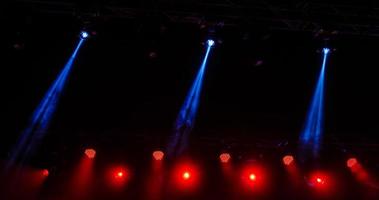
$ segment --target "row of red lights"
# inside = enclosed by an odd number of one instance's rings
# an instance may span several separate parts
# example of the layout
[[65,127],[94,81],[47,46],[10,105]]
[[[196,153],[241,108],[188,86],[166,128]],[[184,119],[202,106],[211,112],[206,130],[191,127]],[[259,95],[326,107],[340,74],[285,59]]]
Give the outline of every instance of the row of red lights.
[[[186,187],[190,185],[196,185],[196,183],[200,177],[199,174],[199,170],[197,170],[195,166],[186,165],[188,166],[180,167],[175,172],[177,179],[183,183],[179,184],[185,184]],[[129,171],[124,167],[120,167],[118,168],[114,168],[110,173],[108,177],[112,179],[110,182],[120,186],[127,182],[130,177]],[[263,177],[265,173],[258,169],[250,168],[243,173],[243,179],[247,180],[247,185],[259,185],[265,178]],[[316,173],[311,174],[309,180],[308,179],[310,185],[315,186],[319,188],[325,188],[329,183],[331,181],[329,176],[324,173],[314,172]],[[294,156],[290,155],[285,155],[282,159],[283,164],[288,167],[294,165],[295,161]],[[226,166],[226,164],[231,162],[232,156],[228,153],[220,153],[219,158],[220,162]],[[152,157],[154,160],[159,162],[164,160],[165,155],[163,151],[157,150],[152,153]],[[347,167],[353,171],[356,167],[360,165],[356,158],[349,158],[346,163]],[[94,159],[96,156],[96,150],[91,148],[84,151],[85,156],[89,159]],[[42,170],[42,175],[45,177],[49,176],[49,171],[46,169]]]
[[[159,161],[163,160],[165,155],[163,151],[157,150],[152,153],[153,158],[158,161]],[[291,155],[287,155],[282,158],[282,160],[283,164],[288,166],[292,164],[294,161],[295,160],[293,156]],[[221,153],[219,157],[221,163],[228,163],[231,159],[232,158],[230,154],[228,153]],[[358,164],[358,160],[355,158],[349,158],[346,163],[347,167],[351,168]],[[91,148],[92,149],[86,149],[85,152],[86,156],[91,159],[95,158],[96,152],[95,150]]]

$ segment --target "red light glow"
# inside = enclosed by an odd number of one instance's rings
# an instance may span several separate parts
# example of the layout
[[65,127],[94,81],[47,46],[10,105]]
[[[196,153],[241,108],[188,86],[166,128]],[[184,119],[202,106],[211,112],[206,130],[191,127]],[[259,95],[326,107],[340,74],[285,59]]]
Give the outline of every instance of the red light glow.
[[358,162],[356,158],[351,158],[347,160],[347,167],[352,168],[358,164]]
[[124,174],[123,172],[117,172],[116,176],[114,177],[118,178],[122,178]]
[[230,154],[228,153],[222,153],[219,157],[221,162],[224,163],[228,163],[231,158]]
[[85,152],[86,156],[91,159],[95,158],[96,152],[94,149],[86,149]]
[[164,156],[164,153],[161,151],[154,151],[152,155],[153,155],[153,158],[158,161],[163,160]]
[[320,190],[318,189],[325,191],[332,189],[334,184],[331,182],[333,182],[329,174],[327,174],[323,172],[313,172],[310,177],[309,181],[309,185],[314,188]]
[[45,177],[49,176],[49,170],[45,169],[42,171],[42,175]]
[[282,158],[284,159],[282,159],[284,164],[288,166],[292,164],[294,160],[294,157],[290,155],[287,155]]
[[257,163],[250,164],[250,163],[246,165],[241,169],[241,185],[242,191],[249,193],[264,193],[269,187],[269,178],[265,168]]
[[124,166],[115,166],[117,167],[113,167],[109,168],[107,175],[107,180],[110,186],[111,186],[115,189],[117,189],[121,188],[128,183],[131,178],[131,174],[129,170],[129,169]]
[[187,170],[186,172],[184,172],[182,176],[184,180],[186,180],[190,179],[191,175]]
[[316,178],[316,182],[320,184],[323,184],[324,182],[325,181],[321,178]]
[[250,180],[252,181],[256,181],[256,175],[254,174],[250,174],[249,177]]
[[198,166],[194,164],[187,161],[181,161],[183,162],[179,163],[173,168],[172,173],[172,186],[177,189],[183,191],[192,191],[196,190],[200,187],[201,183],[201,171]]

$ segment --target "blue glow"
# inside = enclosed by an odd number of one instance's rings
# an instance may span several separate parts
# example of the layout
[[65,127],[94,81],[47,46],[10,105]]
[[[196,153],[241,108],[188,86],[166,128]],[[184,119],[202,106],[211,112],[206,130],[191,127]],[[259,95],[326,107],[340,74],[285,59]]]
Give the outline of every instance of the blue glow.
[[173,156],[174,153],[179,154],[186,148],[188,141],[189,132],[193,129],[197,111],[199,106],[199,102],[201,94],[202,85],[206,66],[212,45],[208,45],[203,61],[188,94],[187,95],[183,105],[182,106],[176,120],[174,133],[172,137],[168,146],[168,152],[167,150],[169,156]]
[[80,34],[81,39],[85,39],[89,37],[89,33],[85,31],[82,31]]
[[57,78],[50,87],[42,100],[38,106],[35,110],[27,127],[21,134],[19,139],[12,152],[8,163],[8,167],[12,166],[18,160],[23,161],[35,147],[43,138],[50,123],[54,112],[55,111],[69,74],[73,65],[73,63],[78,52],[83,43],[84,39],[80,39],[80,40],[68,61],[60,73]]
[[324,95],[325,73],[326,63],[330,49],[324,47],[323,52],[323,60],[321,70],[310,107],[308,113],[306,120],[305,126],[301,134],[300,138],[300,142],[302,147],[311,150],[314,156],[317,156],[319,152],[322,138],[324,113]]
[[215,43],[214,40],[209,39],[210,40],[207,40],[208,47],[209,46],[214,46]]

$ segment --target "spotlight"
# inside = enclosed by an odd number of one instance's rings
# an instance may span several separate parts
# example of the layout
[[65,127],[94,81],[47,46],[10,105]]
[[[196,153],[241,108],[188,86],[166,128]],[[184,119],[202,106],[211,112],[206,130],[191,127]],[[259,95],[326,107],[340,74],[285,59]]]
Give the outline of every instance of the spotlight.
[[118,173],[117,171],[116,178],[122,178],[124,175],[124,173],[120,171]]
[[215,45],[215,41],[211,39],[207,40],[208,47],[209,46],[214,46]]
[[324,54],[328,54],[330,51],[330,49],[328,48],[323,48],[323,50]]
[[230,154],[228,153],[222,153],[219,157],[221,162],[224,163],[228,163],[231,158]]
[[314,172],[310,177],[309,181],[309,185],[313,187],[323,189],[327,189],[330,181],[330,177],[327,174],[319,172]]
[[44,169],[43,171],[42,169],[42,174],[44,177],[48,177],[49,175],[49,170],[48,169]]
[[85,154],[88,158],[92,159],[95,158],[96,152],[94,149],[90,148],[91,149],[87,149],[85,150]]
[[191,178],[191,174],[187,171],[185,171],[182,176],[183,179],[186,180],[190,179]]
[[282,160],[284,164],[288,166],[293,163],[294,159],[294,157],[290,155],[285,155],[287,156],[284,156]]
[[255,181],[256,179],[256,175],[253,173],[252,172],[249,176],[249,178],[251,181]]
[[89,37],[89,33],[85,31],[82,31],[80,34],[81,39],[87,39]]
[[347,163],[347,167],[352,168],[358,164],[358,160],[355,158],[350,158],[348,159],[346,165]]
[[164,154],[163,152],[158,150],[159,151],[154,151],[153,154],[152,153],[154,159],[158,161],[163,160]]

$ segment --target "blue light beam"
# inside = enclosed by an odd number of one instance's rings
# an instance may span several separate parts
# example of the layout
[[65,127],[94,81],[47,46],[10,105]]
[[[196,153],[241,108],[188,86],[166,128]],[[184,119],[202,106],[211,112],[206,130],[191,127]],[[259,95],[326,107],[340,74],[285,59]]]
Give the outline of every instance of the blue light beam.
[[47,130],[62,93],[69,74],[72,68],[75,58],[83,43],[85,39],[81,38],[71,56],[61,72],[46,93],[44,97],[38,106],[35,110],[27,127],[21,134],[19,139],[12,152],[11,153],[10,158],[8,162],[8,167],[13,166],[17,160],[23,161],[35,147],[39,141],[43,138]]
[[186,147],[188,142],[188,138],[189,134],[193,128],[196,116],[197,111],[199,106],[199,102],[201,94],[202,85],[203,81],[207,62],[211,49],[214,44],[207,41],[207,49],[203,61],[190,90],[186,97],[184,103],[181,108],[175,123],[174,132],[169,142],[168,149],[167,151],[169,156],[173,156],[175,154],[179,154],[184,151]]
[[328,55],[330,51],[328,48],[323,48],[323,60],[321,69],[311,104],[309,108],[304,129],[303,130],[300,137],[300,144],[302,147],[302,151],[305,151],[306,149],[311,150],[314,157],[318,156],[320,148],[322,137],[323,128],[324,110],[324,99],[325,71]]

